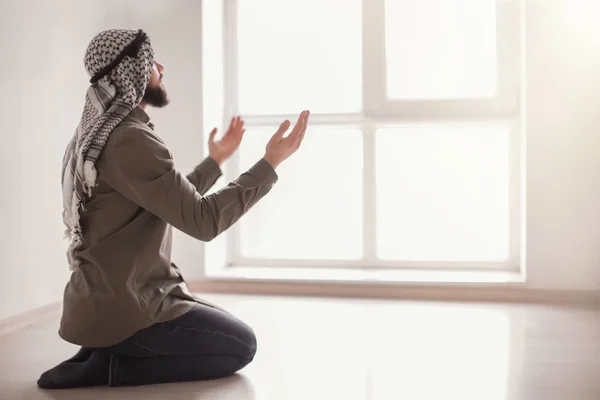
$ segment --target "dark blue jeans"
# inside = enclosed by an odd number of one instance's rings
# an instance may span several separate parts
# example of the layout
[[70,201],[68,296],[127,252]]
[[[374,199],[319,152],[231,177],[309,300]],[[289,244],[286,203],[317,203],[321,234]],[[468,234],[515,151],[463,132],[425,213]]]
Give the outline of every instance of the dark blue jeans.
[[249,326],[226,312],[198,303],[186,314],[174,320],[156,324],[135,334],[121,343],[102,350],[110,353],[108,385],[113,386],[136,385],[214,379],[231,375],[251,362],[255,355],[257,346],[255,334]]
[[243,322],[225,312],[206,305],[197,304],[189,312],[174,320],[156,324],[135,334],[122,342],[108,348],[82,348],[74,357],[43,373],[38,382],[39,387],[50,389],[60,389],[103,385],[116,386],[128,386],[213,379],[232,375],[252,361],[256,351],[256,339],[253,330]]

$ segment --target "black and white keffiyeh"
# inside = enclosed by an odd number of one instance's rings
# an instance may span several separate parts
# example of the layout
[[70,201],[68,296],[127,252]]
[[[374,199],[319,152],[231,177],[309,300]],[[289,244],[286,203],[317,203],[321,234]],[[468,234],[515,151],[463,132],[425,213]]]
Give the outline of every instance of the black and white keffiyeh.
[[96,184],[97,174],[95,164],[103,149],[111,132],[142,100],[151,76],[154,60],[154,53],[150,40],[142,30],[113,29],[102,32],[93,38],[86,51],[84,61],[85,67],[91,78],[91,85],[87,90],[82,117],[74,135],[68,146],[64,156],[62,174],[63,206],[63,220],[66,226],[66,234],[70,241],[68,256],[70,266],[72,270],[79,264],[73,252],[84,242],[80,220],[80,213],[84,210],[85,200],[91,196],[92,189]]

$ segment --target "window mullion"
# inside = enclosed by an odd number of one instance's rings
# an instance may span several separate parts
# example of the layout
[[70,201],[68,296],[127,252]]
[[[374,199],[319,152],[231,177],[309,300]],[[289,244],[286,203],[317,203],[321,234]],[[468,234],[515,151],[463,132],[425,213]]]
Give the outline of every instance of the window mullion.
[[377,189],[376,180],[376,126],[372,123],[364,123],[362,127],[363,133],[363,230],[363,259],[367,265],[375,265],[377,258],[376,250],[377,244],[377,231],[376,194]]
[[375,124],[369,121],[369,117],[377,112],[385,104],[386,98],[385,30],[385,0],[363,0],[362,4],[363,40],[362,50],[363,58],[363,113],[366,118],[362,123],[363,137],[363,237],[363,262],[368,265],[375,266],[377,258],[376,251],[377,242],[376,233],[377,216],[376,211],[376,151]]
[[496,101],[501,110],[503,110],[505,115],[513,116],[518,115],[520,79],[521,73],[521,48],[523,27],[524,21],[522,15],[522,1],[496,1],[497,26],[498,80],[498,93]]
[[385,29],[384,0],[363,0],[362,5],[362,20],[363,42],[362,46],[363,62],[363,111],[368,116],[379,110],[385,102],[386,94],[385,34]]

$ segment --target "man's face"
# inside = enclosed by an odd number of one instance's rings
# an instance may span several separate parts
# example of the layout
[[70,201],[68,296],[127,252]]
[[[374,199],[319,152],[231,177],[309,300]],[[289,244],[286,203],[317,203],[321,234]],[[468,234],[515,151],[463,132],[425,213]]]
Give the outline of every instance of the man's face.
[[169,102],[166,90],[164,86],[162,81],[163,77],[164,66],[156,61],[154,63],[151,77],[142,101],[142,102],[151,106],[160,108],[166,106]]

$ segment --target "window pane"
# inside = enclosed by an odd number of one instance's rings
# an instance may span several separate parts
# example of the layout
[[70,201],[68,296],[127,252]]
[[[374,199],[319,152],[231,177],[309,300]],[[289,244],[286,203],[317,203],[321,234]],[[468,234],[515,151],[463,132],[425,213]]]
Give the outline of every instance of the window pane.
[[239,1],[238,26],[239,104],[240,112],[246,114],[293,114],[308,108],[314,113],[354,112],[361,110],[362,84],[362,59],[361,0],[253,0],[249,1]]
[[[270,193],[241,219],[241,256],[252,258],[290,259],[359,259],[362,255],[362,135],[359,130],[330,127],[318,127],[312,126],[306,136],[301,149],[277,169],[279,180]],[[241,166],[245,171],[264,155],[265,144],[275,131],[276,127],[266,127],[247,131],[240,150]]]
[[400,100],[444,100],[494,97],[496,93],[497,75],[496,36],[496,19],[495,0],[386,0],[387,93],[390,98]]
[[502,125],[464,126],[417,126],[382,129],[377,132],[377,250],[380,258],[392,260],[431,261],[505,261],[509,255],[509,127]]

